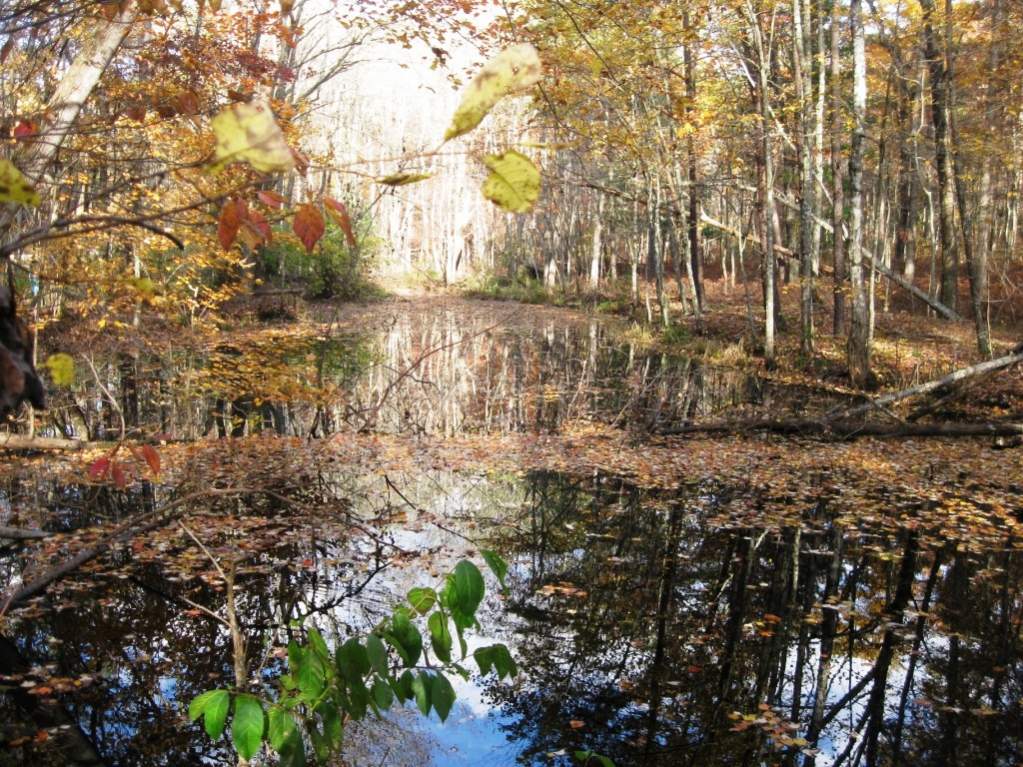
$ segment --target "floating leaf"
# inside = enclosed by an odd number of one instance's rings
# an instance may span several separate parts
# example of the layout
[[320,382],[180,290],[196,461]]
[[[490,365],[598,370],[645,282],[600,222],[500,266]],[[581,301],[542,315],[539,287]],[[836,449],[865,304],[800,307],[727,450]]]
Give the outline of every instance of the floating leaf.
[[444,136],[445,141],[469,132],[478,125],[498,101],[507,95],[531,86],[540,80],[542,73],[541,63],[536,49],[527,42],[509,47],[488,62],[469,85]]
[[268,106],[261,104],[237,103],[221,111],[212,121],[211,126],[216,137],[215,160],[214,168],[219,169],[230,162],[241,161],[248,162],[255,170],[266,173],[277,171],[288,171],[294,168],[294,157]]
[[40,197],[32,185],[18,169],[9,160],[0,160],[0,202],[11,202],[27,206],[37,207],[41,202]]
[[65,353],[57,353],[49,356],[45,361],[44,364],[49,371],[51,379],[56,386],[69,387],[73,385],[75,380],[75,364],[73,358],[69,355]]
[[377,183],[394,187],[412,184],[430,178],[433,174],[425,173],[399,172],[383,177],[376,178]]
[[325,223],[322,215],[316,207],[309,203],[300,207],[294,216],[293,225],[293,230],[310,254],[314,247],[324,234],[325,228]]
[[500,207],[510,212],[523,213],[531,209],[539,196],[541,179],[539,170],[528,157],[514,150],[509,150],[500,155],[485,155],[484,162],[491,171],[483,186],[483,195]]

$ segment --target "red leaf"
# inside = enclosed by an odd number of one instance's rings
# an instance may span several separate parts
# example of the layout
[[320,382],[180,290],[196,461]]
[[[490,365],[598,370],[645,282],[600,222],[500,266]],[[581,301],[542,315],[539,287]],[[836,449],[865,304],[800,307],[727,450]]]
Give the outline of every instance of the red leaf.
[[234,199],[226,202],[220,214],[218,225],[218,238],[225,251],[230,249],[237,235],[242,222],[247,216],[247,207],[241,199]]
[[127,477],[122,464],[118,462],[113,462],[111,472],[115,486],[119,489],[124,489],[127,485]]
[[141,449],[141,453],[155,479],[159,477],[161,468],[161,462],[159,454],[153,446],[149,445],[144,445]]
[[256,210],[250,210],[248,213],[248,221],[245,223],[256,232],[264,242],[269,243],[272,241],[272,230],[270,225],[266,218]]
[[316,207],[310,204],[305,204],[298,209],[293,220],[293,230],[305,247],[310,253],[323,235],[325,230],[325,223],[322,215]]
[[14,138],[18,140],[23,140],[34,136],[38,133],[38,129],[36,125],[30,121],[22,120],[15,127],[13,131]]
[[275,192],[267,190],[262,190],[257,192],[257,196],[260,202],[272,209],[280,209],[286,201],[283,196]]
[[147,111],[145,106],[140,104],[135,104],[128,107],[123,111],[125,115],[136,122],[141,123],[145,121]]
[[198,95],[193,91],[188,90],[179,94],[175,100],[175,106],[179,114],[191,116],[197,114],[200,110],[200,103]]
[[290,147],[295,164],[295,168],[298,173],[304,177],[309,166],[309,160],[302,152],[292,147]]
[[11,35],[0,50],[0,64],[5,63],[13,47],[15,38]]
[[323,200],[325,204],[327,212],[343,231],[350,249],[354,249],[358,246],[354,233],[350,216],[345,205],[343,203],[328,197],[324,197]]
[[110,461],[109,457],[103,457],[95,461],[89,466],[88,471],[90,478],[94,480],[98,480],[105,477],[110,467]]

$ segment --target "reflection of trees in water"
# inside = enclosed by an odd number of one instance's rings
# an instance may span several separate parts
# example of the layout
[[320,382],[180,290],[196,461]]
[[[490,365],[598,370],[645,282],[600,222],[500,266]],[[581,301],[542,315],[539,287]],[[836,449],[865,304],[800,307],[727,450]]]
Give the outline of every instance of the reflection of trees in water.
[[[170,353],[158,359],[131,358],[129,367],[116,359],[98,368],[106,387],[132,406],[128,424],[186,439],[208,434],[239,436],[265,430],[288,435],[325,435],[348,428],[449,435],[461,432],[555,431],[568,421],[588,418],[618,425],[652,426],[671,424],[747,403],[771,405],[775,390],[745,371],[714,368],[686,358],[655,353],[618,338],[609,326],[598,321],[566,322],[562,319],[494,326],[495,316],[439,308],[431,311],[398,313],[388,327],[375,334],[275,335],[217,347],[206,354]],[[97,388],[91,385],[80,392],[74,402],[54,402],[53,416],[66,436],[111,437],[119,430],[119,417]]]
[[[821,508],[807,511],[802,529],[709,531],[701,528],[701,507],[715,504],[707,489],[694,489],[680,499],[641,493],[621,482],[600,478],[584,481],[541,473],[529,478],[529,532],[514,544],[523,553],[513,609],[529,620],[516,649],[529,676],[522,689],[491,689],[506,711],[518,715],[508,734],[526,744],[524,762],[560,748],[586,747],[611,756],[621,764],[906,764],[1017,764],[1023,754],[1018,643],[1023,606],[1018,587],[1022,567],[1019,552],[992,552],[985,560],[955,552],[952,542],[940,551],[925,550],[911,529],[892,539],[834,528]],[[827,751],[828,761],[803,754],[776,736],[773,744],[759,724],[735,731],[734,712],[757,715],[759,703],[772,706],[777,717],[799,725],[784,735],[808,739]]]

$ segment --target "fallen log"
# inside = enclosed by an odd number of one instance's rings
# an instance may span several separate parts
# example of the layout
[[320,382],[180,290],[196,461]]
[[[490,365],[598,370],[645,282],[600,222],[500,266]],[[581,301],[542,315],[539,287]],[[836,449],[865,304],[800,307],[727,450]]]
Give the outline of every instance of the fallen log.
[[762,432],[798,436],[811,436],[842,440],[871,436],[900,438],[925,437],[1023,437],[1023,423],[992,422],[894,423],[867,422],[859,420],[828,421],[805,419],[754,419],[743,421],[713,421],[691,424],[657,432],[663,436],[677,436],[691,434],[738,434],[752,432]]
[[851,408],[846,408],[831,412],[825,420],[830,421],[848,418],[866,413],[876,409],[881,409],[896,402],[912,397],[930,393],[950,386],[963,380],[1009,367],[1023,361],[1023,350],[1019,346],[1009,354],[957,370],[941,378],[875,398],[864,404]]
[[82,449],[87,445],[86,441],[57,438],[37,437],[6,433],[0,433],[0,450],[67,450],[72,451]]
[[6,526],[0,526],[0,539],[15,540],[24,540],[48,538],[50,534],[42,530],[21,528]]

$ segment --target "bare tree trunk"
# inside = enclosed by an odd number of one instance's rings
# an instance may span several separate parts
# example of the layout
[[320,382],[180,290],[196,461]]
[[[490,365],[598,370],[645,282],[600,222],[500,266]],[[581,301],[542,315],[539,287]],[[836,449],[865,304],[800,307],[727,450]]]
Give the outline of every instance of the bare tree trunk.
[[800,213],[799,220],[800,234],[799,249],[800,271],[800,327],[801,351],[808,355],[813,353],[814,341],[813,310],[813,232],[815,228],[813,212],[814,183],[812,161],[812,131],[813,127],[812,88],[809,65],[810,33],[811,18],[808,13],[803,19],[803,0],[791,0],[794,24],[793,45],[794,76],[800,111],[800,125],[798,146],[800,162]]
[[770,111],[769,84],[770,58],[760,25],[758,13],[751,0],[746,1],[746,10],[757,56],[757,78],[756,85],[760,122],[760,148],[762,168],[761,210],[763,254],[763,287],[765,312],[764,325],[765,334],[764,347],[764,359],[769,368],[775,365],[775,302],[776,288],[775,284],[774,227],[775,212],[774,197],[774,171],[771,142],[771,132],[769,127],[772,123]]
[[831,12],[830,51],[830,76],[832,103],[831,147],[832,192],[833,261],[834,272],[833,279],[833,332],[835,336],[844,335],[846,322],[845,299],[846,259],[845,254],[845,239],[843,233],[844,213],[843,209],[844,201],[843,171],[841,138],[842,134],[842,100],[840,91],[841,71],[839,2],[833,0]]
[[938,181],[940,226],[941,270],[940,301],[952,309],[956,308],[958,273],[958,254],[955,242],[954,225],[955,198],[953,173],[949,159],[948,144],[948,126],[949,104],[945,62],[937,46],[933,24],[934,0],[919,0],[923,13],[924,54],[927,59],[931,80],[932,106],[932,120],[934,128],[935,164]]
[[867,86],[864,29],[861,4],[863,0],[850,0],[850,18],[853,40],[854,91],[853,108],[854,123],[850,159],[851,216],[850,235],[850,284],[852,296],[852,310],[847,352],[850,379],[855,386],[862,387],[870,383],[870,367],[869,319],[863,267],[863,161],[864,153]]
[[[698,182],[697,158],[692,132],[687,136],[686,153],[687,157],[689,186],[688,191],[689,214],[688,219],[688,232],[690,273],[695,297],[695,313],[698,317],[705,307],[705,300],[703,270],[699,224],[700,196]],[[683,55],[685,70],[686,111],[688,115],[693,111],[696,95],[695,65],[690,43],[691,29],[689,15],[686,11],[683,15],[684,36]]]

